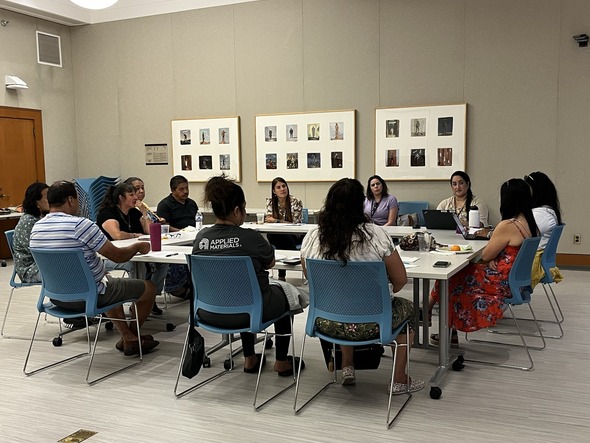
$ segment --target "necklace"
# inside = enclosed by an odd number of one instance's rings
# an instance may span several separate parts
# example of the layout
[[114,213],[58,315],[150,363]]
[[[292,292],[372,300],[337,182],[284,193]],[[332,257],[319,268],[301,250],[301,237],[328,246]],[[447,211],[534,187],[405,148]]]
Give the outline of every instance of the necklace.
[[118,208],[122,216],[124,223],[125,221],[127,225],[129,230],[128,232],[132,233],[131,228],[130,220],[130,216],[129,213],[125,214],[123,212],[120,208]]

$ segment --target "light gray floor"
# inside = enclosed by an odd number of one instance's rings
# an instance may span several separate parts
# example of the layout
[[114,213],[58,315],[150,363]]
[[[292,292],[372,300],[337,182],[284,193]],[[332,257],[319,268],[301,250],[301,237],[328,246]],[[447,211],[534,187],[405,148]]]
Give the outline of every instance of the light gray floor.
[[[385,427],[386,391],[391,351],[376,371],[357,371],[358,384],[353,387],[332,387],[298,416],[292,414],[293,393],[287,393],[256,414],[251,405],[255,376],[243,373],[239,357],[237,371],[181,399],[174,398],[173,388],[186,327],[187,303],[171,305],[163,317],[180,325],[174,332],[166,332],[163,322],[150,320],[142,329],[162,342],[155,352],[146,356],[143,365],[91,387],[84,382],[87,358],[27,378],[22,372],[28,341],[0,339],[0,441],[54,442],[79,429],[98,431],[88,442],[249,442],[402,441],[445,442],[468,441],[541,442],[590,442],[590,389],[587,377],[590,357],[587,327],[590,308],[587,291],[588,271],[565,270],[566,280],[556,288],[566,315],[564,340],[548,340],[547,350],[532,352],[537,368],[528,372],[469,365],[461,372],[448,372],[443,387],[443,397],[437,401],[430,399],[428,387],[415,395],[392,429]],[[17,290],[6,333],[30,334],[36,315],[37,288]],[[82,350],[86,345],[83,331],[66,335],[62,348],[54,348],[49,341],[58,329],[56,324],[42,322],[40,336],[47,340],[39,343],[34,358],[37,363]],[[329,378],[317,341],[310,340],[306,351],[303,395]],[[471,355],[525,363],[521,349],[467,345],[461,336],[461,349]],[[98,354],[97,369],[110,367],[128,360],[115,350],[116,333],[103,331]],[[412,353],[412,376],[428,380],[438,360],[434,351],[416,350]],[[262,397],[286,382],[272,371],[273,350],[266,352],[269,359],[264,371]],[[8,293],[11,262],[7,268],[0,268],[0,319],[4,315]],[[535,294],[539,317],[547,317],[548,309],[540,288]],[[305,316],[296,317],[297,353],[300,346]],[[214,368],[203,372],[221,369],[225,352],[212,355]],[[219,338],[208,334],[204,336],[209,347]],[[294,284],[300,281],[299,273],[288,276]],[[410,296],[410,284],[403,295]]]

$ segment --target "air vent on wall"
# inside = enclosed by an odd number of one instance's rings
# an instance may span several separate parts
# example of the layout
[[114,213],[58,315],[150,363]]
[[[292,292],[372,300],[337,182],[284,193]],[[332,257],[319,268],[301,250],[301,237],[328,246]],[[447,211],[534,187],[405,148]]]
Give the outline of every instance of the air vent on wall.
[[60,67],[62,67],[61,46],[60,36],[37,31],[36,33],[37,41],[37,47],[38,63],[43,64]]

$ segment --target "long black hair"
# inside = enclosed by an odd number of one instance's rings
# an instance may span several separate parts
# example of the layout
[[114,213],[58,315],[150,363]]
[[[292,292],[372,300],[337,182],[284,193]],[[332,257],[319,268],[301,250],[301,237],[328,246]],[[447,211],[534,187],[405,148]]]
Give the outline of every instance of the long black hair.
[[320,251],[324,259],[337,259],[346,264],[350,257],[350,251],[353,245],[353,239],[356,235],[355,245],[361,245],[370,241],[372,237],[365,227],[367,220],[363,210],[365,196],[363,186],[357,179],[343,178],[330,187],[324,205],[318,216]]
[[367,183],[366,194],[366,198],[369,200],[374,200],[374,196],[371,189],[371,181],[374,179],[378,179],[382,186],[382,197],[384,197],[388,195],[388,188],[386,182],[378,175],[374,175],[370,177],[369,178]]
[[291,210],[291,203],[290,192],[289,187],[285,179],[281,177],[277,177],[273,179],[271,186],[271,199],[272,215],[275,219],[279,219],[280,216],[278,204],[278,196],[274,192],[275,185],[278,183],[284,183],[287,188],[285,221],[289,222],[293,222],[293,218]]
[[465,172],[460,170],[456,170],[451,176],[450,181],[450,183],[452,187],[453,177],[455,176],[459,176],[468,184],[468,188],[466,198],[465,205],[464,207],[467,213],[471,209],[471,205],[473,198],[473,194],[471,188],[471,181],[469,175]]
[[40,182],[36,182],[30,185],[29,185],[25,192],[25,194],[22,205],[24,213],[32,215],[36,217],[41,217],[41,211],[37,203],[38,201],[42,199],[42,191],[50,187],[45,183]]
[[135,194],[135,190],[133,186],[129,184],[125,183],[120,183],[115,186],[111,186],[107,191],[106,195],[101,203],[99,209],[98,213],[109,207],[118,207],[119,203],[119,196],[124,198],[127,193]]
[[207,183],[204,192],[204,200],[210,203],[214,213],[218,219],[225,220],[237,206],[241,211],[245,211],[245,196],[242,188],[231,180],[224,174],[223,175],[212,177]]
[[532,207],[535,208],[545,206],[550,207],[555,213],[557,218],[558,224],[562,224],[560,205],[556,188],[547,175],[542,172],[539,171],[533,172],[525,176],[524,179],[530,187],[532,191]]
[[502,220],[505,220],[516,217],[522,213],[527,221],[531,234],[533,237],[538,235],[538,229],[532,211],[532,198],[529,186],[523,179],[517,178],[513,178],[503,183],[500,190],[500,209]]

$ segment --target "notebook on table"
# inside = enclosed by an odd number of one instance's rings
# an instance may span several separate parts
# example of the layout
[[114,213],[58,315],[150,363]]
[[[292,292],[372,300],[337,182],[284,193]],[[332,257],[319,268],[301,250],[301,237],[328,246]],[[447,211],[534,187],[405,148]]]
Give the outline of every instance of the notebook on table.
[[424,209],[422,212],[424,217],[425,223],[427,229],[450,230],[456,230],[457,226],[453,217],[454,213],[447,211]]
[[481,231],[482,228],[468,228],[463,225],[460,220],[458,216],[454,213],[452,213],[454,220],[455,226],[458,232],[460,232],[466,240],[484,240],[486,241],[490,239],[485,235],[479,235],[475,233]]

